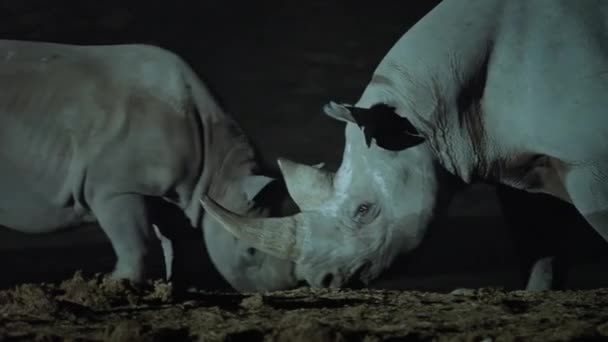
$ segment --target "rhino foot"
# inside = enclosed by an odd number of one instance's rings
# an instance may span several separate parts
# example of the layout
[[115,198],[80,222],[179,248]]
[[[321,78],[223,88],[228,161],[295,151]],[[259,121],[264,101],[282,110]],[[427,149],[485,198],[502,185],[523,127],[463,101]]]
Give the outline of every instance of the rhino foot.
[[114,270],[111,275],[112,279],[117,280],[128,280],[134,283],[142,283],[145,279],[144,265],[143,261],[127,260],[119,257]]
[[553,289],[554,285],[553,273],[554,263],[554,257],[545,257],[535,262],[532,268],[530,276],[526,287],[526,291],[535,292],[548,291]]
[[153,227],[149,221],[144,198],[138,195],[130,194],[104,197],[92,201],[92,210],[97,218],[100,225],[108,237],[117,257],[116,267],[111,276],[115,279],[126,279],[137,283],[142,282],[146,275],[146,267],[151,256],[148,247],[153,241]]
[[143,282],[144,277],[141,275],[136,273],[131,270],[124,270],[126,269],[120,267],[116,267],[114,271],[112,272],[111,277],[112,279],[117,281],[122,280],[126,280],[130,281],[134,283],[139,283]]
[[453,290],[448,294],[459,296],[464,296],[471,295],[475,293],[476,289],[468,288],[458,288]]

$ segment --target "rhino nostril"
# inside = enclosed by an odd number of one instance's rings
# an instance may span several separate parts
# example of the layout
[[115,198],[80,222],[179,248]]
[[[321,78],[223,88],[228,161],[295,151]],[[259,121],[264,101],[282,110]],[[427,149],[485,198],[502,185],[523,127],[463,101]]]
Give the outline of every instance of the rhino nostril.
[[329,273],[328,273],[322,278],[321,282],[321,286],[326,288],[330,286],[332,282],[334,277],[333,274]]

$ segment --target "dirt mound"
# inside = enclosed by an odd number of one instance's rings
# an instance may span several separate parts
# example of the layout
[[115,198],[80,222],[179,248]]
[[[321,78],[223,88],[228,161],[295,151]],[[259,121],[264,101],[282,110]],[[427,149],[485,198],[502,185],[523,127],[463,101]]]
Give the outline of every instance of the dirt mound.
[[96,275],[88,279],[77,273],[72,278],[57,284],[26,284],[0,292],[0,340],[34,340],[149,341],[165,340],[236,341],[341,341],[418,340],[515,341],[567,341],[577,339],[608,339],[608,290],[553,292],[535,294],[488,289],[472,290],[454,294],[368,290],[322,290],[304,289],[266,294],[250,294],[193,292],[176,296],[170,284],[160,281],[135,286],[128,282],[114,281],[105,276]]

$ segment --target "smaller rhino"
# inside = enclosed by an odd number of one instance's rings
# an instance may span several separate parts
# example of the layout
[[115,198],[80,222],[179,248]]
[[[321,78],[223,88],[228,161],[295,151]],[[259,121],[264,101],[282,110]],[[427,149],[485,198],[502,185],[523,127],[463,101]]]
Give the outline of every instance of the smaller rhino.
[[158,47],[146,45],[114,45],[82,46],[52,43],[2,40],[0,44],[0,125],[0,187],[5,195],[0,197],[0,224],[25,233],[51,232],[89,222],[97,222],[109,238],[117,257],[112,277],[140,282],[149,274],[150,248],[159,236],[164,250],[167,277],[171,277],[174,252],[172,243],[160,233],[172,231],[171,222],[155,221],[150,200],[156,199],[180,209],[190,227],[203,228],[212,261],[230,284],[240,290],[262,290],[291,287],[298,283],[293,263],[263,254],[239,256],[239,252],[250,251],[250,246],[238,241],[202,210],[199,201],[206,193],[226,207],[243,215],[267,216],[273,203],[253,200],[274,180],[263,172],[251,142],[233,119],[224,111],[188,64],[174,53]]

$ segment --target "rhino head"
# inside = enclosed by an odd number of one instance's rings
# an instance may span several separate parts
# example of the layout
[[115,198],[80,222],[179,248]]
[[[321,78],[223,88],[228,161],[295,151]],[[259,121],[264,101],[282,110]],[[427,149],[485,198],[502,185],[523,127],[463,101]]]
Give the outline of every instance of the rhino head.
[[[207,218],[204,224],[204,233],[207,252],[211,260],[222,277],[235,289],[240,292],[256,292],[291,289],[298,286],[299,280],[294,277],[294,262],[259,251],[254,245],[243,239],[239,239],[225,230],[220,222]],[[291,214],[297,211],[289,197],[285,186],[281,179],[276,179],[260,175],[245,176],[241,185],[243,191],[249,204],[247,209],[241,208],[240,212],[249,217],[275,217],[281,215]],[[228,198],[233,203],[241,202],[242,198]],[[237,191],[236,195],[242,193]]]
[[276,257],[293,261],[296,266],[295,274],[315,287],[342,287],[355,280],[367,284],[388,267],[399,253],[410,251],[419,245],[432,219],[440,197],[439,178],[441,170],[432,155],[429,146],[407,119],[399,117],[390,107],[380,105],[365,109],[330,103],[323,108],[327,115],[346,122],[345,135],[346,139],[342,162],[336,173],[282,159],[278,162],[290,195],[301,210],[298,214],[285,217],[251,219],[232,213],[208,198],[202,201],[204,208],[235,236]]

